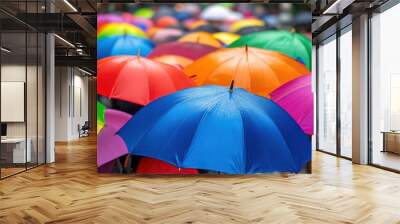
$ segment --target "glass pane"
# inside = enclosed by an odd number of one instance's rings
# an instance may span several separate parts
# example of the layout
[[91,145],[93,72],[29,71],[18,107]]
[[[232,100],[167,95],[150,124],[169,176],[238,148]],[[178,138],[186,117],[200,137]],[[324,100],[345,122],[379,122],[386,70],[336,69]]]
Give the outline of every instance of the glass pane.
[[336,40],[334,37],[333,40],[325,44],[319,46],[318,51],[318,69],[319,67],[318,76],[318,108],[318,146],[320,150],[322,150],[333,153],[336,153]]
[[341,145],[340,149],[341,151],[341,155],[347,157],[352,158],[352,34],[351,30],[341,35],[340,40],[340,67],[341,71],[340,76],[340,109],[341,131]]
[[38,37],[36,32],[28,32],[27,35],[27,47],[28,51],[27,72],[27,83],[26,81],[27,89],[27,109],[27,141],[29,145],[31,153],[30,154],[30,159],[27,164],[28,168],[33,167],[37,165],[38,155],[37,151],[38,149],[37,133],[38,131],[38,118],[37,120],[38,112],[38,106],[37,108],[38,100],[38,90],[37,86],[38,82],[38,66],[37,68],[38,60],[38,48],[37,50],[38,42]]
[[37,142],[38,148],[38,164],[42,164],[45,163],[45,68],[45,61],[46,57],[45,50],[45,35],[39,32],[38,39],[39,37],[38,46],[38,56],[39,60],[38,67],[38,119],[38,144]]
[[371,20],[372,32],[372,59],[372,72],[371,83],[372,87],[371,106],[371,119],[372,123],[371,127],[372,139],[372,163],[393,169],[400,170],[400,107],[399,103],[400,87],[400,64],[398,60],[398,53],[400,49],[398,42],[400,38],[400,28],[397,23],[400,21],[400,5],[396,5],[390,9],[380,14],[374,15]]
[[31,154],[30,148],[26,141],[25,103],[26,79],[26,38],[25,31],[21,32],[2,32],[1,37],[1,42],[2,48],[7,50],[1,50],[1,120],[2,124],[1,157],[2,177],[8,176],[25,170],[26,161],[30,162]]

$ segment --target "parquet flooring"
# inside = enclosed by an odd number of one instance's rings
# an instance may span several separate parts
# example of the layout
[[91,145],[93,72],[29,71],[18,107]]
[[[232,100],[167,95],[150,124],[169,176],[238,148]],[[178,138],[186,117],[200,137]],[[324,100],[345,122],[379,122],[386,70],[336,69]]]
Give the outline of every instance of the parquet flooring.
[[308,223],[371,223],[375,224],[400,223],[400,175],[368,166],[352,165],[351,162],[318,152],[314,153],[313,174],[305,174],[284,176],[280,175],[224,176],[188,176],[184,177],[168,176],[144,176],[100,174],[96,173],[96,145],[94,137],[66,144],[58,144],[56,151],[57,163],[40,167],[4,180],[0,181],[0,223],[154,223]]

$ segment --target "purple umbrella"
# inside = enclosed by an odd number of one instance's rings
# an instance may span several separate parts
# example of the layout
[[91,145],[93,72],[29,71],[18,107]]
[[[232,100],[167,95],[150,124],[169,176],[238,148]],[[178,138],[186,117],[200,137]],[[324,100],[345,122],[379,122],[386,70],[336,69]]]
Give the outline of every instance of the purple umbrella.
[[275,90],[270,94],[272,100],[279,105],[288,112],[295,121],[296,121],[306,134],[311,135],[313,134],[313,94],[311,88],[311,75],[305,75],[297,78],[286,83]]
[[174,41],[176,42],[171,42],[159,45],[155,48],[153,50],[148,56],[149,58],[160,57],[158,56],[169,55],[176,55],[188,58],[192,60],[195,60],[217,49],[217,48],[210,46],[207,45],[190,42],[180,42]]
[[102,129],[98,135],[97,140],[97,163],[98,167],[102,166],[108,162],[128,153],[127,149],[124,142],[116,133],[132,116],[124,112],[119,111],[111,109],[107,109],[105,113],[105,125]]

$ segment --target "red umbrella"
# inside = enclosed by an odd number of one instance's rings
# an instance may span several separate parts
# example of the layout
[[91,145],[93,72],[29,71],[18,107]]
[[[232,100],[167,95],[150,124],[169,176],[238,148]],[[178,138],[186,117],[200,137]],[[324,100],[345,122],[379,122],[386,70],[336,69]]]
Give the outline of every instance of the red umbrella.
[[155,48],[153,50],[148,56],[149,58],[162,56],[165,55],[175,55],[182,56],[188,58],[192,60],[195,60],[217,49],[217,48],[202,44],[195,43],[189,42],[169,42],[171,43],[167,43],[159,45]]
[[158,19],[157,20],[155,25],[158,27],[165,28],[165,27],[169,27],[178,25],[179,22],[173,17],[169,16],[164,16]]
[[160,97],[188,87],[193,86],[192,81],[187,78],[183,71],[175,66],[170,65],[158,62],[138,56],[113,56],[98,60],[98,66],[97,64],[98,76],[98,86],[97,90],[99,95],[114,99],[121,100],[137,104],[144,105]]
[[147,157],[145,157],[140,160],[137,170],[137,173],[142,174],[198,174],[198,172],[196,169],[192,169],[188,168],[182,169],[176,167],[160,160],[155,159]]

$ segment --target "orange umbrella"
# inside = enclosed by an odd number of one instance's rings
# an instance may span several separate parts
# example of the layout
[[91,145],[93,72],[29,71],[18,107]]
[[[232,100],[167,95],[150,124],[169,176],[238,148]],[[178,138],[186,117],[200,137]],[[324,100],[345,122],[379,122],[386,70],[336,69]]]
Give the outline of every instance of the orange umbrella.
[[197,85],[203,85],[212,84],[229,86],[234,79],[235,86],[243,88],[257,95],[266,96],[271,92],[283,84],[295,78],[308,73],[307,69],[304,65],[289,57],[277,52],[254,48],[246,47],[240,48],[222,48],[206,55],[187,66],[184,70],[187,75],[192,78]]
[[163,55],[163,56],[152,58],[153,60],[164,63],[172,65],[177,65],[182,67],[183,68],[192,63],[193,63],[193,59],[192,61],[191,59],[176,55]]
[[222,47],[222,45],[220,41],[219,41],[215,38],[210,33],[204,32],[192,32],[194,33],[190,33],[182,37],[177,41],[182,42],[192,42],[199,43],[215,47],[220,48],[218,47]]

